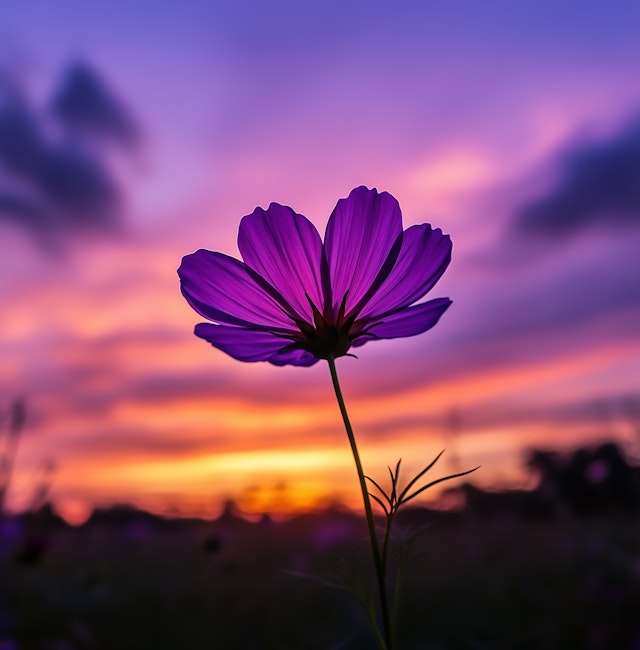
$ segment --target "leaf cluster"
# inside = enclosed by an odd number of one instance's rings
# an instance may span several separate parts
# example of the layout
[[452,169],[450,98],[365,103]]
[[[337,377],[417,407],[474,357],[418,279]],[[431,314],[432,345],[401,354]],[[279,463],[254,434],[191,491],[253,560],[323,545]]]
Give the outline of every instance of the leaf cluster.
[[391,488],[388,493],[372,477],[364,476],[379,492],[382,498],[376,494],[369,492],[369,496],[377,502],[381,507],[389,520],[395,516],[401,507],[428,489],[442,482],[470,474],[480,468],[478,466],[470,470],[445,476],[429,482],[421,487],[414,489],[417,483],[429,470],[433,468],[444,452],[443,450],[401,490],[399,489],[400,479],[401,458],[398,461],[393,471],[389,465],[388,467],[391,483]]

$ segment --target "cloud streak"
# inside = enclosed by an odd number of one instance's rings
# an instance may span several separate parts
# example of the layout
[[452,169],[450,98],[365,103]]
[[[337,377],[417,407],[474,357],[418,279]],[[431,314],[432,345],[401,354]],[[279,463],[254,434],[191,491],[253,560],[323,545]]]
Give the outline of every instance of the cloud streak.
[[538,236],[548,238],[569,236],[591,226],[599,224],[606,227],[632,226],[636,228],[640,227],[640,116],[623,126],[608,138],[584,140],[573,145],[558,156],[559,177],[551,189],[522,207],[516,215],[515,224],[517,232],[523,236]]

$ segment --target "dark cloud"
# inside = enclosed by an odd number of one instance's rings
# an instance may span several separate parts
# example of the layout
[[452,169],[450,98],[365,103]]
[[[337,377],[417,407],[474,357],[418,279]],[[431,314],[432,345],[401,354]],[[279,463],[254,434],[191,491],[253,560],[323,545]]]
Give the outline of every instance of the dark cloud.
[[9,173],[28,175],[36,163],[44,147],[44,138],[40,126],[32,112],[21,96],[15,92],[5,91],[0,97],[3,101],[0,105],[0,161]]
[[51,103],[52,113],[66,128],[75,133],[95,136],[107,140],[114,140],[125,145],[136,145],[140,138],[139,129],[128,112],[92,69],[82,62],[76,62],[67,69],[61,84]]
[[41,209],[27,196],[23,196],[18,193],[5,192],[0,192],[0,218],[12,218],[19,222],[24,222],[39,226],[46,224],[46,219]]
[[106,159],[105,145],[113,143],[130,148],[139,143],[138,131],[125,109],[116,101],[97,75],[87,65],[73,64],[68,70],[54,95],[49,113],[43,113],[30,103],[20,84],[0,75],[0,220],[12,221],[28,229],[42,242],[54,241],[61,233],[113,230],[119,226],[118,217],[122,196]]
[[516,216],[516,229],[519,234],[549,236],[568,235],[594,223],[640,226],[640,118],[626,125],[610,138],[605,140],[584,142],[565,151],[559,158],[561,173],[556,186],[545,195],[533,200],[519,210]]
[[33,180],[62,217],[65,225],[82,227],[86,219],[90,219],[93,225],[106,225],[118,205],[119,195],[116,185],[100,161],[95,158],[72,146],[47,147],[38,159],[37,164],[31,171]]

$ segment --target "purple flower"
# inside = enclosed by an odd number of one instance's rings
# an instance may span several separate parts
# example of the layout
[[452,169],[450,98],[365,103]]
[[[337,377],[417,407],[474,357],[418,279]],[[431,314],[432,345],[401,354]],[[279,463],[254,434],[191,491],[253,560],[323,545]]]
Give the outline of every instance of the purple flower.
[[451,260],[451,238],[428,224],[415,225],[403,232],[401,211],[397,200],[391,194],[360,186],[352,191],[348,198],[339,200],[328,221],[324,243],[312,222],[287,207],[272,202],[266,211],[260,208],[242,219],[239,227],[238,246],[244,262],[220,253],[201,249],[184,257],[178,271],[183,295],[196,312],[212,322],[197,324],[195,334],[236,359],[244,361],[268,361],[275,365],[311,366],[320,359],[343,356],[353,347],[358,347],[371,340],[413,336],[432,328],[452,302],[446,297],[415,305],[440,278]]

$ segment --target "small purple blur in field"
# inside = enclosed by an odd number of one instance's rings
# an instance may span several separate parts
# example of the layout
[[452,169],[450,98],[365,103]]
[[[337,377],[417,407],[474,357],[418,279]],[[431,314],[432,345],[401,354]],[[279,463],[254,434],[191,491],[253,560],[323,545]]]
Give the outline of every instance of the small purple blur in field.
[[202,249],[184,257],[178,271],[183,295],[198,313],[213,322],[196,325],[195,334],[235,358],[244,361],[267,361],[275,365],[311,366],[319,360],[342,356],[371,340],[413,336],[424,332],[434,326],[452,302],[447,298],[439,298],[417,305],[413,304],[431,290],[450,262],[452,245],[449,237],[428,224],[415,225],[403,232],[401,211],[397,200],[391,194],[360,186],[351,191],[348,198],[339,200],[328,221],[324,244],[314,224],[288,207],[272,202],[268,209],[257,208],[240,222],[238,244],[244,263],[223,254]]

